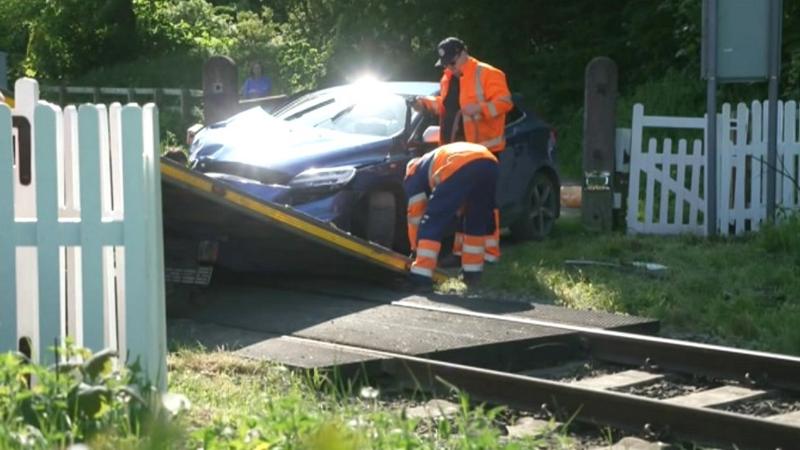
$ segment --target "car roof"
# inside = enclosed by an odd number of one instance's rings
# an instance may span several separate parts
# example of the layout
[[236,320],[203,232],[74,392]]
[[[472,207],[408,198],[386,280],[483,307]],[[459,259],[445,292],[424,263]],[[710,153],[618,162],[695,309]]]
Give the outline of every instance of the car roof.
[[[377,82],[391,93],[407,96],[420,95],[428,95],[435,94],[439,89],[439,82],[410,81],[393,81],[389,82]],[[335,93],[336,91],[354,88],[356,84],[352,84],[340,85],[315,91],[316,94],[322,94]]]

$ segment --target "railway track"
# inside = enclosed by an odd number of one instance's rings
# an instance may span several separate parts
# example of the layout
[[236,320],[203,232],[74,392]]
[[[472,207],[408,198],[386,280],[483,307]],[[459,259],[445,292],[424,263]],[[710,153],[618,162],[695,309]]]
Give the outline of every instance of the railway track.
[[[800,358],[600,329],[532,319],[513,315],[481,313],[458,305],[448,305],[413,296],[392,301],[391,305],[571,331],[572,339],[553,343],[563,347],[565,359],[553,367],[541,367],[516,373],[325,342],[315,343],[349,351],[367,351],[383,358],[382,369],[393,376],[410,379],[423,387],[434,387],[444,381],[468,393],[472,398],[525,411],[556,411],[580,421],[673,440],[725,447],[784,449],[800,448]],[[606,366],[604,370],[577,379],[569,373],[576,361]],[[673,384],[666,397],[662,388],[647,389],[660,384]],[[386,304],[369,298],[360,298],[367,303]]]

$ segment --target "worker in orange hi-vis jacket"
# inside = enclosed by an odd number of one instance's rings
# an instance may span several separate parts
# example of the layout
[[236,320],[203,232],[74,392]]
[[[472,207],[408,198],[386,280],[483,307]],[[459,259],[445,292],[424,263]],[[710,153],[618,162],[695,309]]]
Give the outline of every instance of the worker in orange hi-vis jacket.
[[492,233],[494,226],[495,191],[498,173],[497,157],[484,146],[465,142],[456,142],[439,147],[435,150],[410,161],[407,166],[404,186],[408,201],[408,231],[410,244],[416,255],[410,269],[411,280],[418,287],[427,290],[432,289],[432,277],[436,268],[443,236],[452,223],[457,211],[463,207],[462,219],[464,234],[461,260],[464,280],[468,285],[473,285],[479,281],[483,270],[486,236]]
[[[452,142],[463,141],[478,143],[488,148],[493,153],[498,154],[505,149],[504,133],[506,113],[514,107],[504,72],[469,55],[467,47],[462,40],[449,36],[438,44],[437,48],[439,59],[435,66],[443,68],[443,75],[440,81],[440,94],[436,96],[420,97],[416,105],[418,109],[425,109],[438,115],[440,123],[440,145]],[[499,210],[495,210],[495,231],[492,236],[487,237],[485,258],[487,262],[495,262],[499,260]],[[455,238],[453,252],[456,255],[460,254],[463,241],[463,231],[458,229]]]

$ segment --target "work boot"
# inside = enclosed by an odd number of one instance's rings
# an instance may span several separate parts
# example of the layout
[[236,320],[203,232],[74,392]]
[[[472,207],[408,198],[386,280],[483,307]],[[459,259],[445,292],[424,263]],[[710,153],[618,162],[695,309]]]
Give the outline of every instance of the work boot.
[[469,288],[474,288],[479,287],[482,274],[482,272],[463,272],[462,277],[463,281],[467,286]]

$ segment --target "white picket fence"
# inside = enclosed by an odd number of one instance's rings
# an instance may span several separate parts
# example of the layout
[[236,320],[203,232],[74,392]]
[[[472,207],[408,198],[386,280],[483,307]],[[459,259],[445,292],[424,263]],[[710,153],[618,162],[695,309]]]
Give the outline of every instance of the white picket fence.
[[[155,105],[88,105],[60,107],[40,100],[37,81],[23,78],[15,84],[16,102],[14,111],[0,104],[0,292],[0,351],[16,350],[24,339],[30,340],[33,360],[52,363],[55,356],[49,349],[69,336],[79,345],[96,351],[105,348],[116,348],[127,363],[139,360],[151,381],[164,388],[166,384],[166,353],[163,252],[159,158],[158,114]],[[12,115],[26,117],[32,129],[31,183],[22,183],[20,169],[24,164],[16,130],[12,130]]]
[[[707,183],[705,145],[706,118],[688,118],[644,115],[644,106],[639,104],[634,106],[630,143],[629,184],[627,208],[627,225],[629,233],[652,234],[674,234],[689,233],[703,235],[707,233],[705,195]],[[729,104],[724,104],[718,118],[718,187],[717,191],[718,217],[717,230],[722,236],[758,230],[766,218],[767,143],[767,102],[753,102],[750,106],[739,104],[734,112]],[[798,106],[795,101],[778,104],[778,167],[776,200],[780,211],[795,210],[800,206],[798,183],[800,179],[800,142],[798,138]],[[628,147],[622,143],[617,149]]]

